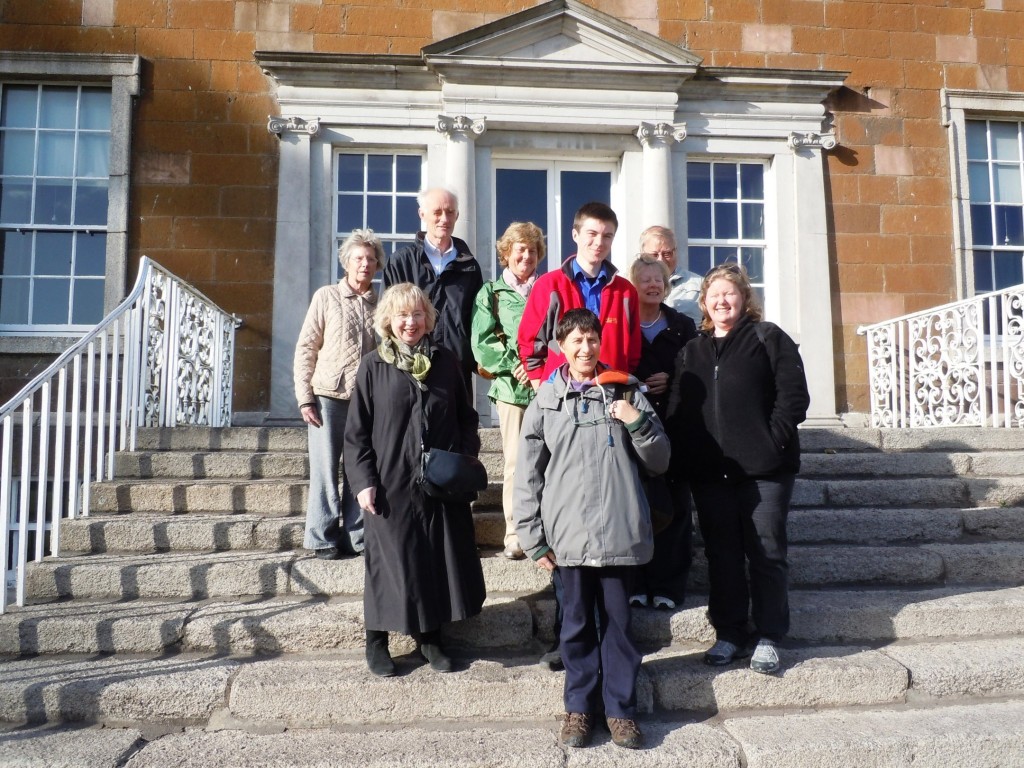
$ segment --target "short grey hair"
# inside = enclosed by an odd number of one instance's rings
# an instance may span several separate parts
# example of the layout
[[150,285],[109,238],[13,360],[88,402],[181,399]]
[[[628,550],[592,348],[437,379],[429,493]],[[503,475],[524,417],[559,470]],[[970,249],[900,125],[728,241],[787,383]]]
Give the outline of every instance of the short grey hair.
[[374,251],[377,261],[377,271],[384,269],[386,257],[381,240],[372,229],[354,229],[339,248],[338,256],[340,264],[343,270],[347,271],[347,264],[354,248],[369,247]]
[[645,229],[640,236],[639,245],[642,252],[645,244],[648,239],[659,238],[672,243],[672,247],[677,247],[677,240],[674,233],[670,228],[658,225],[654,225]]
[[424,209],[426,198],[433,193],[440,192],[447,194],[454,200],[456,210],[459,210],[459,200],[457,195],[449,189],[444,187],[433,187],[423,189],[418,192],[416,197],[418,206],[420,209]]

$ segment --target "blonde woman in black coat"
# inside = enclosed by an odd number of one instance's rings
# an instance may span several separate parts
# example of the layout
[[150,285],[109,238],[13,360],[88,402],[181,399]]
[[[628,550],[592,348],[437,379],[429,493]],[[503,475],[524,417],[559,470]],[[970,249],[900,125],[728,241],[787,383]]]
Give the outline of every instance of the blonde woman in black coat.
[[388,632],[395,631],[416,637],[421,654],[435,671],[450,672],[454,666],[441,644],[441,625],[479,614],[486,594],[469,503],[442,502],[425,494],[418,483],[422,452],[421,437],[429,447],[475,455],[479,452],[478,417],[465,390],[460,363],[454,353],[434,343],[429,334],[436,320],[436,311],[423,291],[408,282],[388,287],[378,304],[374,323],[382,342],[360,362],[345,438],[345,465],[358,502],[364,513],[364,622],[366,629],[366,657],[371,673],[391,677],[396,671],[388,649]]

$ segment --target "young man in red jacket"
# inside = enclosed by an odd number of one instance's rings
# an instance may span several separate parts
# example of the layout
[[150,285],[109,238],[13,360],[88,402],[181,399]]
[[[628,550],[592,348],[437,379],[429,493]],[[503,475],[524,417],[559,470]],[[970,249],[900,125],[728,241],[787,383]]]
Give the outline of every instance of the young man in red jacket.
[[628,280],[616,274],[616,269],[608,259],[618,224],[615,212],[603,203],[591,202],[583,205],[575,214],[572,236],[579,250],[556,270],[541,276],[530,293],[519,328],[518,341],[520,356],[534,389],[565,361],[555,341],[555,327],[563,315],[571,309],[586,308],[598,315],[602,327],[601,362],[617,370],[632,372],[640,361],[641,343],[638,298],[635,288]]

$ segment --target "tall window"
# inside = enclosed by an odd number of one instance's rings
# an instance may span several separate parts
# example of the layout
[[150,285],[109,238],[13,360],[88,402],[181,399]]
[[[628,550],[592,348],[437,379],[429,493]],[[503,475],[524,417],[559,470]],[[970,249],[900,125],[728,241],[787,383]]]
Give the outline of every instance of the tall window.
[[[547,252],[546,263],[538,264],[538,274],[558,267],[563,260],[575,252],[575,245],[571,235],[574,214],[584,203],[595,201],[611,204],[612,164],[533,161],[496,162],[493,197],[495,214],[494,241],[498,240],[509,224],[515,221],[531,221],[545,232]],[[495,275],[501,274],[495,255]]]
[[967,165],[968,173],[975,291],[979,293],[1000,289],[1024,282],[1024,163],[1024,122],[985,120],[967,120],[966,125]]
[[103,318],[110,161],[111,93],[109,89],[81,86],[0,85],[0,186],[0,331],[43,332],[58,330],[85,330]]
[[697,161],[690,159],[687,163],[688,267],[693,272],[703,275],[713,266],[726,262],[735,262],[743,265],[747,270],[751,283],[763,300],[764,296],[765,227],[764,164],[755,162]]
[[[386,253],[389,257],[397,248],[413,240],[419,229],[417,194],[422,185],[424,156],[417,154],[347,153],[336,154],[335,180],[335,254],[346,237],[356,228],[371,228],[381,239]],[[336,257],[333,261],[336,278],[339,271]]]

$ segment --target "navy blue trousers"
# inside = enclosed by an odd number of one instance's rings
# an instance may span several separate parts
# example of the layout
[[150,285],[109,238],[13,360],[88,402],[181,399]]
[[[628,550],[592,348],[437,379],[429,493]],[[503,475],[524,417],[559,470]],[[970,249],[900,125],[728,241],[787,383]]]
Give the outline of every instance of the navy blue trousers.
[[596,567],[572,567],[558,566],[563,587],[562,622],[560,638],[562,659],[565,670],[564,702],[566,711],[594,714],[604,713],[608,717],[633,719],[636,714],[636,682],[642,657],[629,636],[631,615],[628,603],[635,568],[622,566]]
[[781,641],[789,629],[788,573],[786,523],[795,479],[793,475],[780,475],[772,478],[749,479],[734,483],[693,483],[692,488],[708,564],[709,590],[708,616],[718,638],[742,646],[751,639],[747,627],[749,618],[753,619],[756,637]]

